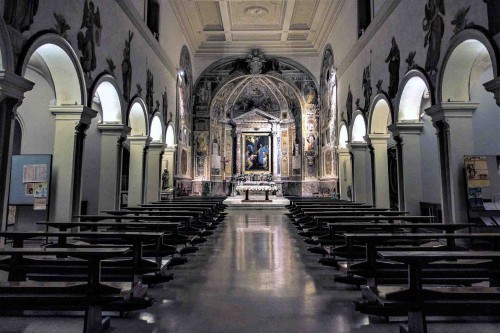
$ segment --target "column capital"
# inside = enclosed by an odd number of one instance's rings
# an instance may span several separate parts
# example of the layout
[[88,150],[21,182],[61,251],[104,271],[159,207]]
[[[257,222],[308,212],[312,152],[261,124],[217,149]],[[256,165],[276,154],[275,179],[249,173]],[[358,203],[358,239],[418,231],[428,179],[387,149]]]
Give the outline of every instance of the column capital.
[[365,150],[368,148],[368,144],[365,142],[352,142],[354,143],[349,143],[348,146],[349,150],[351,151],[355,150],[360,151]]
[[408,135],[409,134],[420,135],[422,131],[424,126],[424,122],[397,122],[399,123],[392,124],[388,126],[388,130],[393,133],[394,136]]
[[140,136],[128,136],[127,139],[129,141],[130,145],[138,145],[142,144],[143,145],[148,144],[151,140],[151,138],[147,136],[142,135]]
[[381,144],[387,144],[388,139],[392,136],[389,134],[378,134],[372,133],[374,134],[367,134],[364,138],[372,144],[380,143]]
[[349,156],[350,154],[350,153],[349,149],[345,148],[339,148],[338,147],[337,152],[340,158],[340,156]]
[[500,77],[497,77],[492,80],[485,83],[484,84],[485,89],[489,92],[493,93],[497,105],[500,106]]
[[444,102],[446,103],[437,104],[426,109],[425,112],[427,115],[431,117],[433,122],[441,121],[445,121],[449,119],[456,118],[471,118],[473,113],[479,105],[479,103],[465,102]]
[[101,123],[97,125],[98,130],[104,135],[118,135],[121,137],[126,137],[131,130],[132,129],[128,126],[123,124],[107,123]]
[[82,105],[63,105],[61,106],[53,106],[49,107],[49,111],[54,114],[57,120],[77,121],[81,124],[90,125],[91,120],[99,113],[97,111]]
[[0,95],[4,97],[6,96],[17,99],[18,101],[22,101],[24,98],[24,93],[33,89],[34,83],[16,74],[4,71],[0,71]]
[[152,150],[159,151],[163,151],[165,144],[162,142],[155,141],[150,143],[149,144],[149,148],[150,152]]

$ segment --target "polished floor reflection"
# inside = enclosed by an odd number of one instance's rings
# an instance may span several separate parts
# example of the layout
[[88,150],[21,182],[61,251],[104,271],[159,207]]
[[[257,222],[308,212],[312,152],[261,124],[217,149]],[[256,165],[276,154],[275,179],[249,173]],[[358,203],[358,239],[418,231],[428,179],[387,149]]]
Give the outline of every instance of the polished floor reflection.
[[[226,220],[201,248],[198,252],[189,256],[189,264],[174,268],[175,280],[150,289],[149,293],[157,299],[157,303],[149,309],[126,318],[112,318],[110,332],[138,333],[231,332],[239,333],[248,332],[332,332],[399,333],[399,322],[388,323],[378,318],[370,318],[354,311],[350,301],[360,296],[360,291],[333,282],[333,276],[341,273],[317,263],[317,256],[306,251],[307,246],[281,210],[254,211],[230,210]],[[47,333],[53,332],[60,333],[81,332],[82,325],[81,317],[67,318],[41,317],[19,318],[2,318],[0,332]],[[466,321],[458,324],[444,323],[430,323],[429,332],[452,332],[456,333],[499,332],[500,324],[496,323]]]

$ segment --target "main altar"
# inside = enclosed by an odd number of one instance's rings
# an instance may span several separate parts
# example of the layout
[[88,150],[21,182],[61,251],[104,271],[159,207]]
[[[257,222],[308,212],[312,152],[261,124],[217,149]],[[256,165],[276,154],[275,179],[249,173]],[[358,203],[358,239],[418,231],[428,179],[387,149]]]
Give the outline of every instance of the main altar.
[[224,202],[229,208],[282,208],[289,204],[289,200],[282,197],[277,183],[273,181],[273,177],[272,174],[247,174],[233,175],[233,186],[231,194]]

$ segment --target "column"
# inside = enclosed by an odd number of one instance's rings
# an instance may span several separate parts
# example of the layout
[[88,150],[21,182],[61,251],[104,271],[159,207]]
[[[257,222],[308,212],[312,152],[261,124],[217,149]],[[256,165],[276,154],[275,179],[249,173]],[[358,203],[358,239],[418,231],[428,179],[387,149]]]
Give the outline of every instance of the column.
[[243,168],[241,160],[242,159],[241,152],[241,144],[242,134],[240,129],[236,129],[236,162],[235,160],[236,166],[236,174],[240,174],[243,172]]
[[355,201],[361,203],[372,204],[373,199],[371,181],[371,158],[367,143],[360,143],[351,143],[348,145],[353,156],[353,196]]
[[464,160],[464,155],[473,154],[472,118],[473,112],[477,109],[478,103],[473,103],[448,102],[432,106],[424,111],[430,116],[438,132],[438,140],[441,169],[442,187],[443,218],[446,223],[463,223],[467,222],[467,208],[465,182],[463,170]]
[[130,136],[128,139],[130,147],[129,185],[128,194],[128,206],[133,207],[144,203],[145,171],[147,168],[147,158],[143,155],[147,154],[147,146],[151,139],[147,136]]
[[345,200],[349,200],[347,193],[348,186],[351,186],[351,192],[352,190],[352,173],[351,156],[349,150],[341,147],[338,151],[339,175],[340,191],[340,199]]
[[119,209],[119,205],[121,178],[122,143],[130,131],[130,127],[122,124],[108,124],[98,124],[98,129],[101,133],[101,154],[100,175],[98,211]]
[[[0,74],[0,219],[1,231],[6,230],[8,210],[8,199],[10,183],[10,175],[14,121],[16,110],[24,98],[24,93],[33,88],[33,83],[19,76],[8,72],[2,71]],[[0,247],[4,241],[2,237]]]
[[161,166],[162,156],[164,145],[162,142],[154,142],[150,143],[147,156],[148,161],[147,166],[147,175],[146,180],[147,184],[146,197],[146,202],[154,202],[159,200],[161,185]]
[[86,130],[90,124],[92,118],[96,116],[98,112],[84,106],[78,105],[70,105],[66,106],[54,106],[49,108],[50,112],[55,115],[55,135],[52,168],[52,183],[50,197],[50,208],[49,219],[55,221],[69,221],[73,220],[72,216],[79,213],[80,209],[81,187],[81,177],[83,150],[84,139]]
[[407,210],[413,215],[420,215],[420,203],[423,199],[422,178],[421,152],[420,135],[424,126],[424,122],[411,122],[405,123],[401,122],[389,126],[389,129],[395,137],[399,137],[400,141],[398,148],[402,150],[399,155],[402,161],[398,167],[398,172],[402,174],[398,178],[403,182],[399,187],[401,190],[399,194],[399,205],[401,210]]
[[391,136],[388,134],[368,134],[369,140],[374,152],[374,170],[373,170],[375,186],[375,203],[378,208],[390,208],[389,191],[389,173],[388,168],[387,145],[388,140]]
[[173,187],[173,176],[172,167],[174,164],[174,157],[175,147],[165,147],[163,151],[161,173],[165,168],[169,171],[169,176],[167,184],[167,188],[169,189]]
[[492,80],[485,83],[484,84],[485,89],[489,92],[493,93],[497,105],[500,106],[500,77],[496,77],[496,78]]

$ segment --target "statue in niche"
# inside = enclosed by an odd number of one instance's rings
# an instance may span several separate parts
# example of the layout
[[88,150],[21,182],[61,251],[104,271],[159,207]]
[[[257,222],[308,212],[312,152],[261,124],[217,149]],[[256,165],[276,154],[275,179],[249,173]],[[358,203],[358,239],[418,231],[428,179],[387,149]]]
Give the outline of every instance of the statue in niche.
[[56,21],[56,24],[52,30],[56,33],[63,37],[64,39],[68,39],[67,32],[67,31],[71,29],[65,18],[62,14],[58,14],[54,12],[53,14]]
[[163,93],[162,94],[162,114],[164,123],[167,124],[168,109],[168,105],[167,90],[165,86],[165,89]]
[[363,110],[364,112],[368,112],[370,104],[371,94],[372,96],[371,77],[371,64],[364,69],[363,76],[362,86],[363,88],[363,93],[365,100],[365,102]]
[[130,101],[131,82],[132,76],[132,72],[131,55],[130,57],[131,49],[131,42],[134,36],[133,32],[129,31],[128,40],[125,40],[125,47],[123,51],[122,71],[123,87],[123,96],[125,101],[128,102]]
[[399,82],[400,58],[400,51],[394,36],[392,39],[392,45],[389,54],[385,60],[385,62],[389,64],[389,71],[390,77],[388,90],[388,94],[390,98],[395,98],[398,90]]
[[168,188],[169,172],[167,168],[166,167],[163,171],[161,178],[162,182],[161,190],[166,190]]
[[95,7],[93,2],[85,0],[84,7],[84,12],[82,22],[80,29],[85,29],[85,34],[82,30],[77,34],[78,48],[82,53],[80,60],[82,66],[83,72],[89,76],[96,67],[97,60],[95,52],[95,45],[100,46],[100,38],[102,26],[101,25],[99,8],[98,7],[94,10]]
[[455,26],[453,32],[456,34],[465,29],[474,25],[474,22],[468,22],[468,20],[466,17],[470,9],[470,6],[466,7],[464,7],[458,10],[454,18],[451,22],[451,24]]
[[117,68],[116,67],[112,59],[110,58],[106,58],[106,59],[108,66],[107,72],[111,75],[115,77],[115,72],[113,71]]
[[266,62],[266,61],[261,51],[257,49],[253,49],[250,54],[247,58],[246,62],[248,63],[248,66],[251,74],[261,74],[262,72],[263,67]]
[[201,83],[197,93],[198,103],[198,104],[202,105],[206,105],[208,104],[210,100],[211,90],[211,82],[207,81]]
[[500,2],[497,0],[482,0],[487,4],[488,22],[488,26],[489,30],[493,36],[499,33],[500,33]]
[[379,81],[378,79],[376,86],[377,90],[377,94],[382,92],[383,88],[382,90],[383,81],[381,78]]
[[300,142],[297,136],[296,137],[294,141],[292,156],[300,156]]
[[4,13],[3,17],[6,24],[18,31],[23,32],[29,29],[38,10],[39,0],[5,0],[4,7]]
[[351,89],[349,84],[348,91],[346,102],[346,103],[347,123],[350,124],[351,122],[352,114],[353,110],[353,97]]
[[441,42],[444,32],[445,27],[443,18],[445,14],[445,7],[444,0],[428,0],[428,2],[425,6],[425,17],[423,21],[423,29],[426,33],[424,41],[424,47],[428,46],[427,57],[425,65],[425,70],[431,75],[437,72],[440,58]]
[[416,54],[416,51],[411,51],[413,52],[410,52],[406,60],[405,61],[407,64],[407,71],[409,71],[417,67],[417,64],[416,64],[414,59]]
[[154,95],[154,85],[153,74],[148,68],[147,70],[146,93],[146,101],[145,99],[147,109],[149,114],[152,114],[154,110]]

